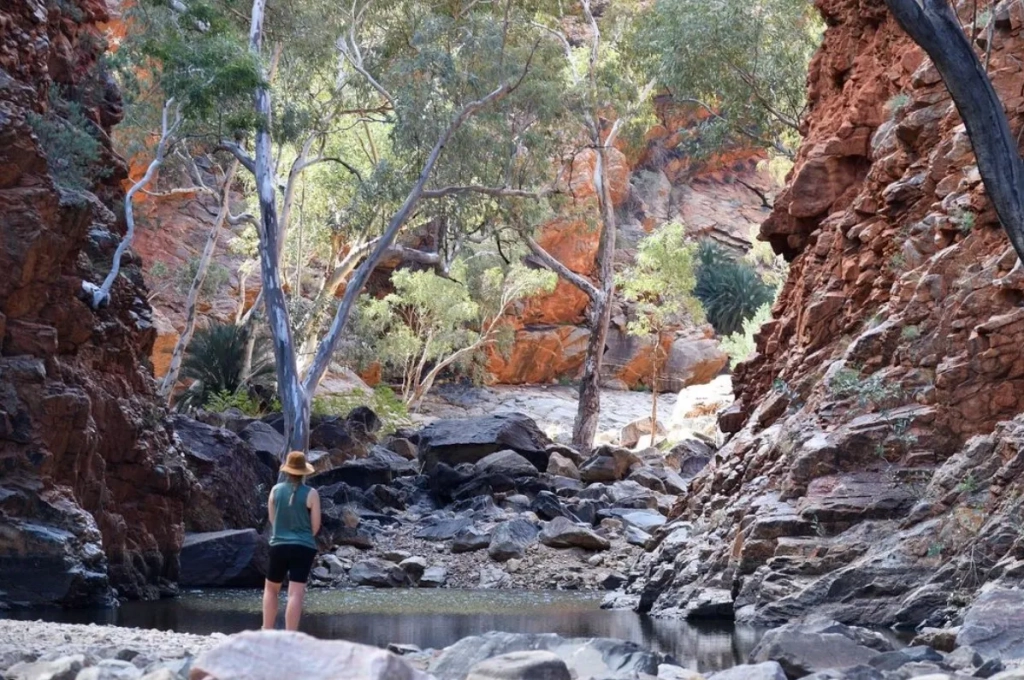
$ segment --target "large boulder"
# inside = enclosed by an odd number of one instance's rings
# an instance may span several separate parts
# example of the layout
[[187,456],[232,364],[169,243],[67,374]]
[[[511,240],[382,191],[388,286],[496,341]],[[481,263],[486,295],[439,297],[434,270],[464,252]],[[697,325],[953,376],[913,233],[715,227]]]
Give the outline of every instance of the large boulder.
[[454,554],[469,552],[485,549],[489,547],[491,540],[491,533],[473,526],[468,526],[459,531],[454,537],[450,546],[450,550]]
[[253,529],[245,529],[204,533],[186,534],[180,556],[179,585],[186,587],[259,587],[263,585],[268,564],[268,546],[264,538]]
[[334,680],[431,680],[429,676],[415,669],[399,657],[378,648],[337,640],[320,640],[298,632],[282,631],[250,631],[235,635],[200,656],[191,667],[190,680],[279,680],[283,678],[330,678]]
[[539,476],[539,470],[525,458],[513,450],[504,450],[487,455],[475,464],[477,469],[481,474],[503,474],[510,477],[525,476]]
[[639,674],[657,675],[659,666],[664,660],[662,655],[644,650],[634,643],[606,638],[564,638],[554,634],[520,634],[500,632],[493,632],[482,635],[465,638],[445,649],[431,661],[427,669],[439,680],[463,680],[479,664],[489,659],[514,652],[535,651],[549,651],[564,661],[573,677],[590,678],[635,677]]
[[506,561],[510,559],[522,557],[528,546],[536,541],[538,530],[536,526],[530,522],[522,519],[514,519],[499,524],[492,533],[488,549],[489,556],[496,561]]
[[505,450],[512,450],[526,459],[539,471],[546,471],[548,462],[547,447],[551,442],[531,418],[521,413],[501,413],[467,419],[438,421],[427,426],[419,434],[419,455],[424,470],[429,472],[440,462],[453,467],[461,463],[476,463],[490,454]]
[[882,636],[863,629],[848,626],[828,620],[792,623],[767,631],[751,654],[750,662],[755,664],[771,661],[777,661],[789,678],[793,679],[829,669],[839,670],[867,663],[884,651],[892,651],[892,645]]
[[355,488],[364,490],[374,485],[390,485],[394,478],[393,469],[384,461],[374,458],[364,458],[345,461],[340,465],[329,470],[311,476],[307,483],[316,488],[332,486],[339,483]]
[[269,467],[278,467],[286,452],[287,444],[283,435],[266,422],[255,420],[248,424],[238,432],[238,436],[252,447],[252,448]]
[[536,650],[530,651],[513,652],[490,658],[475,665],[470,671],[465,680],[572,680],[569,669],[564,661],[552,652]]
[[985,658],[998,657],[1004,661],[1016,661],[1024,659],[1024,591],[996,588],[980,595],[968,609],[964,617],[964,621],[956,640],[958,646],[971,646]]
[[278,472],[276,465],[272,466],[239,436],[225,429],[213,427],[179,414],[172,417],[171,422],[185,456],[186,463],[198,480],[203,493],[193,498],[186,508],[186,530],[198,532],[219,531],[229,529],[261,528],[267,517],[267,498],[271,487],[276,483]]
[[582,548],[588,550],[607,550],[610,546],[610,542],[605,538],[599,535],[589,528],[578,525],[564,517],[556,517],[546,525],[540,534],[540,543],[555,548]]

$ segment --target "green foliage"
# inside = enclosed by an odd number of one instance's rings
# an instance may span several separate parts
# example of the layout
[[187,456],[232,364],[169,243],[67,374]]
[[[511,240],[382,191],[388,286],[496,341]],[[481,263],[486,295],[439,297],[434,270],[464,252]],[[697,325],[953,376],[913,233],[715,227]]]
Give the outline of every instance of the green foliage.
[[412,424],[407,406],[391,388],[385,385],[379,385],[371,392],[355,389],[346,394],[336,394],[314,398],[311,406],[313,415],[346,415],[356,408],[362,406],[369,407],[382,420],[382,431],[385,435],[393,433],[396,429]]
[[[230,280],[231,274],[230,270],[216,262],[210,262],[200,290],[200,296],[205,297],[213,295]],[[182,294],[187,294],[195,278],[200,262],[200,257],[191,257],[184,266],[178,269],[175,277],[177,290]],[[158,275],[152,270],[156,269],[155,264],[150,273],[153,278]]]
[[890,118],[893,118],[905,109],[913,101],[908,93],[898,93],[889,99],[886,103],[885,108],[888,113]]
[[180,374],[181,379],[194,381],[175,405],[180,411],[203,407],[215,395],[223,393],[248,395],[251,388],[257,386],[267,386],[272,383],[275,369],[266,340],[258,338],[253,349],[251,374],[247,381],[243,379],[248,336],[244,329],[232,324],[216,324],[197,330],[194,334],[182,363]]
[[681,321],[686,317],[698,322],[703,320],[703,311],[698,300],[692,294],[697,282],[695,273],[696,245],[686,241],[685,228],[681,223],[670,223],[644,239],[639,245],[634,264],[619,276],[618,286],[624,298],[636,305],[637,317],[629,322],[627,329],[630,334],[641,336],[660,332],[670,325]]
[[42,148],[50,172],[59,187],[69,190],[86,190],[92,187],[96,180],[109,175],[109,169],[99,164],[104,148],[94,133],[94,124],[86,117],[80,104],[63,99],[56,87],[50,90],[48,111],[44,114],[29,113],[27,119]]
[[702,304],[708,320],[720,335],[729,335],[742,331],[744,321],[756,315],[761,306],[772,302],[775,292],[747,262],[730,257],[723,249],[710,241],[702,241],[697,250],[698,269],[694,294]]
[[976,493],[980,486],[973,473],[969,473],[966,478],[963,479],[957,487],[957,492],[968,494],[968,495]]
[[884,375],[877,373],[865,377],[859,369],[844,367],[832,375],[827,385],[830,396],[835,399],[855,398],[859,407],[885,408],[901,401],[904,395],[901,385],[888,383]]
[[767,147],[792,153],[799,140],[798,125],[805,106],[805,87],[809,60],[821,39],[823,24],[813,5],[803,0],[766,0],[755,3],[739,0],[657,0],[639,24],[637,41],[639,54],[677,101],[699,100],[721,115],[707,120],[697,136],[698,140],[713,139],[712,147],[721,146],[721,141],[737,135],[755,139]]
[[915,325],[909,325],[902,328],[900,335],[901,339],[908,341],[912,341],[917,339],[922,335],[919,327]]
[[360,308],[358,332],[371,356],[392,372],[402,376],[402,394],[407,403],[413,403],[429,385],[430,369],[441,362],[450,363],[454,370],[466,371],[483,358],[478,351],[490,342],[497,340],[499,331],[505,325],[500,319],[513,303],[544,291],[552,291],[556,281],[554,274],[517,265],[507,268],[496,266],[475,268],[465,261],[458,261],[451,267],[450,277],[442,277],[431,271],[398,270],[392,276],[393,293],[379,299],[367,299]]
[[960,210],[950,219],[958,228],[961,233],[966,236],[968,234],[973,230],[976,220],[976,213],[966,210]]
[[759,308],[755,315],[743,322],[742,330],[731,334],[722,339],[720,343],[721,347],[730,357],[730,365],[733,369],[739,363],[752,357],[756,349],[754,336],[760,329],[762,325],[771,319],[771,304],[767,303]]
[[[251,97],[260,80],[259,71],[247,44],[247,21],[243,23],[227,4],[215,1],[193,0],[187,3],[169,3],[162,0],[141,0],[126,12],[125,20],[132,28],[124,42],[112,58],[111,65],[119,76],[133,115],[148,107],[147,115],[153,117],[161,107],[164,98],[173,97],[193,124],[214,124],[230,134],[236,130],[253,128]],[[160,129],[150,121],[141,127],[147,130]]]
[[231,409],[235,409],[250,417],[260,417],[273,409],[264,408],[264,404],[246,391],[236,391],[222,390],[209,395],[202,407],[207,411],[216,412],[224,412]]

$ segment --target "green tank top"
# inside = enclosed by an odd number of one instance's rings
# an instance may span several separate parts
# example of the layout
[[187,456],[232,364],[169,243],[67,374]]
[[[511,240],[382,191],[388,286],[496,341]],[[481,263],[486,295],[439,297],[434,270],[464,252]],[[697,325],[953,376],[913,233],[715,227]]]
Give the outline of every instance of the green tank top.
[[273,520],[273,529],[270,541],[271,546],[284,544],[303,545],[315,550],[317,546],[312,530],[310,511],[306,505],[310,488],[303,483],[294,488],[290,483],[284,482],[273,486],[272,493],[275,510]]

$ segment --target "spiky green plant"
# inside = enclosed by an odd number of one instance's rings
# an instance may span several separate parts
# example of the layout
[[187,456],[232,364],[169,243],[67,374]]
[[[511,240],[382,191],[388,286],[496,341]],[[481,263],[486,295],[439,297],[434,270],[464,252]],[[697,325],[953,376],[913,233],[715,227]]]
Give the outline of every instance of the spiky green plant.
[[708,320],[720,336],[725,336],[741,331],[744,321],[755,316],[759,308],[773,300],[775,289],[765,283],[754,268],[744,261],[731,257],[719,246],[708,240],[700,241],[698,249],[698,274],[694,294],[702,303]]
[[243,391],[247,392],[254,386],[268,386],[273,383],[274,366],[270,353],[269,343],[263,338],[257,338],[253,351],[250,377],[244,377],[248,335],[245,329],[233,324],[214,324],[196,331],[183,361],[180,376],[184,379],[191,379],[193,383],[178,400],[176,405],[179,410],[188,410],[203,407],[217,395],[234,394]]

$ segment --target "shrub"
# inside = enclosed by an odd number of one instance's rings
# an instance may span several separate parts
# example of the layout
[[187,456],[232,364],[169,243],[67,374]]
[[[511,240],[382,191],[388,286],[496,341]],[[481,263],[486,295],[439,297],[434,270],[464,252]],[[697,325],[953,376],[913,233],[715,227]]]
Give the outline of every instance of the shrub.
[[93,134],[93,124],[84,114],[82,108],[78,103],[64,100],[55,88],[50,91],[49,110],[43,115],[31,113],[27,117],[28,122],[39,141],[40,146],[45,156],[48,169],[58,187],[68,190],[78,191],[90,189],[96,180],[109,174],[109,169],[98,166],[103,150],[101,142]]
[[215,324],[195,332],[182,364],[180,375],[182,379],[191,379],[193,383],[177,402],[177,409],[184,410],[206,407],[216,395],[221,394],[255,396],[251,389],[257,386],[266,387],[273,383],[274,364],[270,356],[269,342],[258,337],[253,350],[251,373],[247,380],[243,378],[248,337],[248,333],[242,328],[233,324]]
[[[210,262],[200,290],[200,296],[208,297],[214,294],[225,284],[230,280],[231,274],[229,269],[215,262]],[[188,293],[198,271],[201,257],[191,257],[185,265],[176,271],[175,281],[178,292],[183,295]]]
[[827,386],[830,396],[835,399],[854,397],[861,408],[874,407],[886,407],[900,401],[904,396],[902,387],[897,384],[889,384],[883,375],[877,373],[864,377],[859,369],[845,367],[839,370],[830,378]]
[[888,111],[890,118],[892,118],[899,114],[902,110],[909,106],[912,100],[908,94],[904,93],[898,93],[889,99],[886,104],[886,110]]
[[754,339],[754,335],[760,330],[761,326],[771,318],[771,304],[767,303],[760,307],[754,316],[744,321],[741,330],[721,339],[721,347],[730,357],[730,365],[733,369],[739,363],[748,359],[754,354],[756,347]]
[[775,292],[748,263],[729,256],[716,244],[706,240],[699,243],[697,283],[693,293],[702,303],[708,320],[720,335],[729,335],[742,331],[744,321],[755,316],[762,306],[772,302]]
[[967,210],[962,210],[951,217],[952,223],[956,225],[961,233],[966,236],[973,230],[976,220],[976,214]]
[[265,408],[263,403],[245,390],[233,392],[226,390],[222,390],[209,396],[203,406],[207,411],[222,412],[232,409],[236,409],[248,416],[258,417],[263,415],[274,408]]
[[380,385],[371,392],[355,389],[346,394],[337,394],[314,398],[312,404],[312,414],[317,415],[346,415],[359,406],[366,406],[375,412],[381,421],[383,434],[390,434],[400,427],[411,425],[408,408],[401,398],[387,385]]

